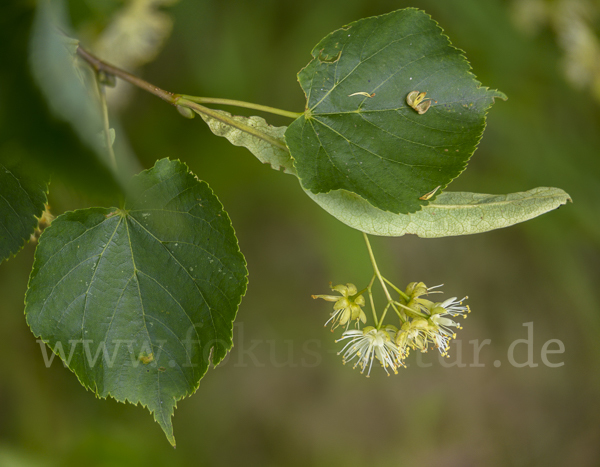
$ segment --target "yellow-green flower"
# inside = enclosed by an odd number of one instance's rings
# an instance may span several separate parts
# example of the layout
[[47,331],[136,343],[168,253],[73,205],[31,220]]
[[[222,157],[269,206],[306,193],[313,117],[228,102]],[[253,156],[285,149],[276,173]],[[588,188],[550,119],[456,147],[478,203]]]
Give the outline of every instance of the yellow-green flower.
[[405,322],[395,336],[395,342],[403,355],[407,356],[410,348],[417,349],[424,353],[427,349],[429,336],[428,330],[429,326],[428,320],[423,318],[415,318]]
[[434,303],[430,309],[430,313],[428,330],[431,339],[439,350],[442,355],[446,355],[450,340],[457,336],[452,328],[462,329],[459,323],[448,317],[463,316],[464,319],[470,311],[469,307],[461,304],[466,297],[461,300],[457,300],[457,297],[452,297],[440,303]]
[[435,303],[425,299],[418,299],[419,313],[427,317],[409,318],[395,335],[395,343],[403,354],[407,355],[409,347],[426,353],[429,343],[435,346],[444,357],[447,353],[450,340],[456,337],[453,328],[461,329],[460,325],[448,316],[455,317],[461,315],[466,318],[466,313],[470,312],[469,307],[462,305],[462,300],[458,301],[455,296],[442,302]]
[[346,329],[351,321],[356,321],[356,326],[359,327],[359,322],[366,323],[366,316],[362,308],[365,304],[365,298],[361,295],[357,295],[358,291],[354,284],[349,283],[345,285],[330,286],[332,290],[338,292],[342,296],[324,295],[313,295],[312,298],[320,298],[325,300],[334,302],[334,310],[325,325],[332,323],[332,331],[340,325],[346,325]]
[[345,331],[339,341],[346,339],[351,339],[338,354],[343,354],[343,360],[344,364],[357,358],[353,368],[360,367],[362,373],[367,372],[367,377],[370,376],[370,372],[375,358],[379,361],[386,372],[389,376],[388,368],[397,374],[397,369],[403,365],[402,356],[397,345],[393,342],[392,338],[396,329],[392,326],[387,326],[379,330],[373,327],[369,326],[361,330],[353,330]]
[[408,298],[400,296],[400,302],[402,305],[402,310],[408,317],[423,317],[423,313],[427,313],[427,307],[434,303],[421,297],[430,293],[441,293],[438,291],[430,292],[440,286],[428,287],[422,282],[411,282],[406,288],[405,293]]

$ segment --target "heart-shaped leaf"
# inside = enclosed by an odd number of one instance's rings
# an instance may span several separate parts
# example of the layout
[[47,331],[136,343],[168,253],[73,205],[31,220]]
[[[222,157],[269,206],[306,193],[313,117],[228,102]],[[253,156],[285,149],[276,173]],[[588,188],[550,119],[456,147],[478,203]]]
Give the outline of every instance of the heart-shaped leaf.
[[414,213],[436,196],[427,196],[437,188],[439,193],[464,170],[483,133],[486,113],[496,97],[505,98],[502,93],[482,87],[470,71],[470,66],[460,50],[453,47],[438,25],[426,13],[413,9],[404,9],[380,16],[360,20],[330,34],[318,43],[312,51],[313,59],[297,76],[308,100],[305,114],[293,122],[286,132],[285,137],[303,187],[314,193],[326,193],[340,188],[357,194],[379,209],[396,213]]
[[195,391],[210,362],[217,365],[232,346],[233,321],[247,283],[247,270],[228,216],[207,184],[196,179],[183,163],[162,159],[153,168],[133,177],[130,189],[131,194],[122,209],[93,208],[66,213],[58,217],[41,236],[26,297],[26,316],[33,333],[43,339],[77,376],[82,384],[99,395],[146,406],[174,445],[171,418],[177,401]]

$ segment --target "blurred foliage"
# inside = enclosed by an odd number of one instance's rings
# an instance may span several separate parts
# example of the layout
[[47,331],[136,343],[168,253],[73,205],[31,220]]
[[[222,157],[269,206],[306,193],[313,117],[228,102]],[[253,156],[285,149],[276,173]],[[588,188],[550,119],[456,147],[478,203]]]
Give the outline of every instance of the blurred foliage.
[[[143,65],[153,60],[162,49],[171,32],[173,25],[172,16],[158,9],[175,3],[179,0],[131,0],[127,2],[110,17],[110,21],[106,27],[99,30],[97,34],[88,31],[94,51],[105,60],[110,63],[134,72]],[[107,90],[107,96],[112,109],[119,109],[128,104],[132,86],[120,86]],[[92,29],[92,23],[88,23],[88,27]],[[96,2],[101,6],[101,2]]]
[[515,0],[513,4],[513,17],[517,26],[525,32],[531,34],[539,34],[542,29],[549,28],[556,34],[556,40],[564,55],[562,63],[566,79],[576,87],[583,90],[588,89],[593,97],[600,101],[600,38],[598,33],[600,25],[600,2],[596,0]]
[[[183,0],[164,10],[173,19],[173,30],[161,53],[138,73],[161,88],[188,94],[239,99],[301,112],[305,101],[294,75],[308,61],[312,47],[327,33],[353,20],[409,6],[423,8],[440,23],[455,45],[465,50],[478,79],[510,96],[493,107],[483,139],[466,172],[451,185],[451,189],[487,193],[517,192],[536,186],[560,186],[571,195],[575,203],[525,224],[476,236],[439,239],[372,239],[383,272],[395,282],[443,283],[448,296],[468,294],[472,312],[461,333],[463,367],[444,368],[433,353],[422,356],[432,367],[409,366],[395,378],[374,374],[369,380],[341,364],[331,332],[322,327],[330,307],[310,299],[310,294],[327,292],[327,282],[365,284],[372,273],[360,234],[342,225],[309,200],[293,180],[258,163],[248,152],[212,135],[201,119],[186,120],[156,98],[136,90],[118,118],[143,168],[163,157],[180,158],[217,193],[231,217],[250,270],[249,290],[240,308],[231,356],[221,367],[208,372],[195,396],[180,402],[174,425],[179,447],[174,452],[148,414],[116,402],[95,400],[57,360],[46,369],[40,349],[23,318],[23,297],[32,263],[34,244],[0,266],[0,349],[4,357],[0,365],[0,466],[273,465],[378,465],[599,466],[600,410],[598,405],[600,350],[599,332],[600,226],[597,213],[600,202],[600,108],[589,88],[577,89],[563,76],[564,50],[554,34],[542,28],[537,35],[525,34],[514,19],[515,1],[356,0],[287,2],[271,0]],[[115,204],[119,193],[106,170],[66,125],[52,118],[29,74],[27,50],[34,5],[30,0],[0,6],[0,33],[5,57],[0,68],[0,151],[11,151],[30,161],[31,169],[52,173],[49,198],[54,214],[81,207]],[[87,46],[116,16],[125,2],[71,1],[71,17]],[[505,360],[511,342],[526,337],[525,323],[534,322],[534,368],[515,368]],[[566,353],[548,356],[551,361],[565,361],[564,367],[549,368],[540,361],[541,346],[550,339],[561,339]],[[492,339],[480,352],[481,367],[473,367],[473,340]],[[272,124],[289,124],[285,118],[267,117]],[[517,362],[527,359],[523,345],[517,351]],[[456,361],[460,349],[454,348],[446,364]],[[597,22],[587,25],[597,36]]]

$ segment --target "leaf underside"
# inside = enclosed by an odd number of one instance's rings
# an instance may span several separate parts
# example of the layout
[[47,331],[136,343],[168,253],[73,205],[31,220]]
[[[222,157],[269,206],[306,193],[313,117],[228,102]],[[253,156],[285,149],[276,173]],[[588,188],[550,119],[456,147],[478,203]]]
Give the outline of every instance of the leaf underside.
[[26,297],[26,316],[33,333],[44,340],[66,363],[84,386],[103,398],[109,396],[123,402],[140,403],[151,411],[173,445],[174,441],[171,419],[177,401],[195,391],[210,362],[217,365],[232,346],[232,324],[247,283],[247,270],[228,216],[207,184],[196,179],[181,162],[164,159],[157,162],[154,168],[143,172],[133,178],[124,209],[93,208],[65,213],[54,220],[41,236]]
[[313,194],[306,190],[307,195],[326,211],[348,226],[372,235],[401,237],[406,234],[414,234],[423,238],[433,238],[476,234],[506,227],[529,220],[557,208],[571,200],[568,194],[559,188],[539,187],[523,192],[501,195],[482,194],[459,192],[445,192],[438,196],[435,202],[412,214],[395,214],[377,209],[355,194],[340,190],[324,194]]
[[[313,59],[297,76],[307,98],[306,113],[291,124],[284,135],[303,187],[314,193],[324,193],[341,189],[357,194],[379,209],[396,213],[408,213],[417,211],[434,199],[425,200],[419,199],[439,186],[439,193],[463,171],[478,143],[485,127],[485,116],[495,97],[506,98],[502,93],[482,87],[470,71],[470,66],[461,51],[453,47],[438,25],[426,13],[413,9],[404,9],[380,16],[360,20],[330,34],[315,46],[312,52]],[[413,91],[426,92],[426,98],[432,100],[430,108],[422,115],[407,104],[406,97]]]
[[[397,214],[378,209],[356,194],[343,190],[336,190],[326,193],[315,194],[304,188],[305,193],[323,209],[350,227],[369,234],[383,236],[402,236],[406,234],[413,234],[423,238],[433,238],[476,234],[507,227],[536,217],[559,207],[570,200],[569,194],[558,188],[538,187],[524,192],[501,195],[483,194],[460,192],[445,192],[439,195],[436,200],[415,213],[407,214]],[[234,129],[226,131],[227,126],[213,119],[208,121],[212,131],[219,136],[224,136],[234,145],[247,147],[262,163],[270,164],[273,168],[298,176],[289,162],[289,153],[254,136]],[[260,128],[269,138],[280,139],[286,127],[274,127],[264,124]],[[257,117],[232,117],[243,124],[248,125]]]
[[[287,173],[296,174],[293,166],[293,162],[288,151],[280,148],[256,136],[227,124],[205,114],[198,112],[201,117],[207,124],[212,132],[218,136],[225,137],[232,145],[245,147],[256,156],[258,160],[264,164],[268,164],[275,170],[279,170]],[[276,127],[268,124],[263,118],[255,116],[248,117],[242,116],[234,116],[227,112],[219,110],[214,111],[219,113],[243,125],[250,127],[275,140],[280,141],[285,148],[284,135],[287,127]]]
[[0,163],[0,263],[18,252],[30,238],[34,231],[44,210],[44,206],[47,200],[47,183],[31,173],[21,164],[10,164],[4,160],[5,164]]

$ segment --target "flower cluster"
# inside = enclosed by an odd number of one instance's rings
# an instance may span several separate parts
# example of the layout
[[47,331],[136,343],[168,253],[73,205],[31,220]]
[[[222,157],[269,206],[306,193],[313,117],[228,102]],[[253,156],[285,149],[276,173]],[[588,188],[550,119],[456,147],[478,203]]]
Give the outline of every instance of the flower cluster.
[[[366,324],[366,316],[362,308],[365,304],[364,293],[369,293],[373,305],[371,290],[373,282],[361,292],[352,284],[333,286],[332,290],[338,292],[341,296],[321,295],[313,295],[313,297],[335,302],[331,316],[326,324],[332,323],[332,331],[339,326],[347,325],[339,341],[348,340],[339,354],[343,354],[343,363],[354,362],[354,368],[359,367],[362,374],[366,371],[368,377],[376,358],[389,376],[390,371],[396,374],[398,369],[402,366],[411,349],[426,352],[430,346],[438,349],[443,356],[447,355],[450,340],[456,337],[454,330],[462,327],[453,319],[460,315],[464,318],[470,311],[469,307],[462,304],[463,300],[453,297],[441,302],[434,302],[424,297],[434,293],[441,293],[434,287],[428,288],[423,282],[413,282],[408,285],[404,292],[390,284],[400,297],[396,300],[392,299],[388,292],[389,301],[380,319],[373,308],[375,326],[367,326],[360,330],[360,324]],[[399,321],[399,326],[382,323],[389,309],[393,309]],[[356,330],[347,330],[351,321],[356,323]]]

